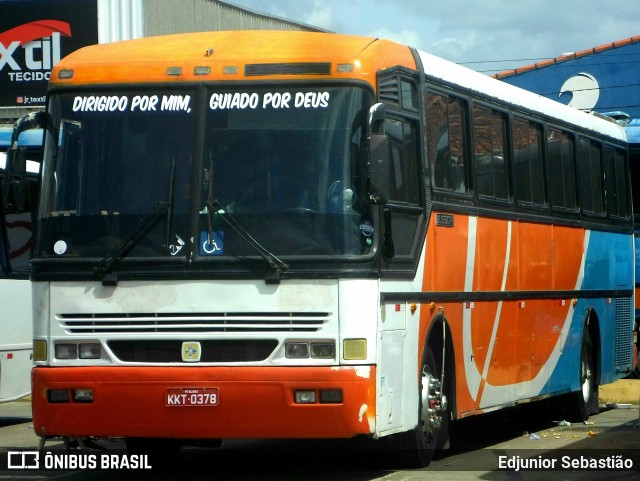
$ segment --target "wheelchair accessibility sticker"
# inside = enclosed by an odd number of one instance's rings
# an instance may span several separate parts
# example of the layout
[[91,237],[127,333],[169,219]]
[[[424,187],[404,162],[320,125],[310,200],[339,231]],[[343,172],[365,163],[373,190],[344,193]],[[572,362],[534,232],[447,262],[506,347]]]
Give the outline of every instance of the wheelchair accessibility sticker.
[[220,231],[215,231],[211,233],[211,237],[209,240],[209,233],[205,231],[200,232],[199,247],[199,254],[202,256],[209,256],[222,255],[224,251],[224,232]]

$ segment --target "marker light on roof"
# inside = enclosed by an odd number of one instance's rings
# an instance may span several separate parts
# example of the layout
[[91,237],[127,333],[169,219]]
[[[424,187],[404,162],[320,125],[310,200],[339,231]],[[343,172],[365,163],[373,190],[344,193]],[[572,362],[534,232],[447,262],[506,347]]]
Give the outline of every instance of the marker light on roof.
[[58,76],[59,79],[69,79],[73,77],[74,73],[74,71],[70,69],[64,69],[59,71]]
[[168,67],[166,73],[167,75],[172,76],[177,76],[182,75],[182,67],[176,66],[172,67]]
[[211,68],[208,66],[196,66],[194,69],[194,74],[197,75],[209,75],[211,71]]
[[236,66],[226,66],[224,67],[223,68],[223,72],[225,75],[230,74],[237,74],[238,72],[238,67]]

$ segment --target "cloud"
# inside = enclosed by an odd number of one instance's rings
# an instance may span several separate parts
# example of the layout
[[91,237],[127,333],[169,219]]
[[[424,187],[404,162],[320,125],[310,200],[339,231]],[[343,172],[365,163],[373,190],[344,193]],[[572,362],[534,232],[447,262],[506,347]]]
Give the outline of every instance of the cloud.
[[333,10],[329,4],[320,0],[314,0],[312,9],[304,19],[304,23],[326,29],[331,30],[333,23]]
[[405,44],[410,46],[417,47],[422,43],[420,35],[416,31],[404,29],[397,31],[382,27],[371,31],[368,35],[378,38],[392,40],[402,44]]
[[[583,50],[640,34],[636,13],[638,0],[449,0],[439,2],[419,0],[275,0],[229,0],[234,3],[339,33],[374,36],[391,39],[457,62],[465,63],[472,68],[500,70],[530,64],[537,60],[559,56],[562,52]],[[489,60],[486,66],[469,63]]]
[[445,38],[432,44],[428,50],[431,54],[449,59],[456,59],[463,58],[466,50],[458,39],[454,38]]

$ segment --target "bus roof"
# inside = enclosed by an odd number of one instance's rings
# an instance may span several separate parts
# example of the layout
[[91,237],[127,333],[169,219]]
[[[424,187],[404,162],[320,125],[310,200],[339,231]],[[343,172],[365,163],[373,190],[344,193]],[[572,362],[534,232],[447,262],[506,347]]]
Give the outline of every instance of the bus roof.
[[[360,79],[375,87],[377,71],[399,65],[416,70],[415,60],[409,47],[391,41],[374,38],[330,33],[290,31],[254,31],[203,32],[168,35],[90,46],[78,50],[61,60],[52,70],[51,86],[103,84],[194,82],[217,80],[229,81],[260,80],[276,80],[300,78]],[[426,75],[489,97],[504,101],[518,108],[566,121],[590,130],[603,133],[614,139],[626,140],[624,130],[614,122],[609,122],[533,93],[500,81],[424,52],[419,53]]]
[[625,130],[627,134],[628,142],[631,144],[640,144],[640,119],[632,119],[629,123],[625,125]]
[[[18,143],[20,146],[31,147],[41,147],[43,139],[43,131],[40,129],[34,129],[32,130],[28,130],[21,133],[18,139]],[[5,150],[11,146],[12,127],[0,127],[0,150]]]
[[[66,57],[54,67],[51,77],[51,85],[123,82],[170,82],[174,81],[245,80],[246,75],[256,80],[291,79],[292,74],[300,78],[316,78],[325,74],[322,66],[343,64],[352,66],[339,73],[336,69],[329,72],[334,79],[362,79],[374,85],[377,70],[400,64],[415,68],[415,63],[408,47],[389,41],[366,37],[327,33],[291,31],[216,31],[168,35],[90,46],[78,50]],[[266,72],[250,74],[245,73],[246,66],[271,65]],[[74,70],[73,78],[65,80],[59,78],[60,70]],[[209,73],[199,75],[195,73],[196,67],[210,67]],[[181,67],[181,74],[168,73],[168,68]]]
[[580,110],[493,78],[424,52],[420,52],[420,56],[425,69],[426,73],[447,83],[453,83],[470,91],[506,102],[514,107],[539,113],[541,115],[568,122],[592,131],[601,133],[622,141],[626,141],[626,136],[624,130],[614,119],[606,120],[599,116],[588,114]]
[[[35,149],[42,149],[43,133],[42,129],[34,129],[22,132],[18,139],[18,143],[20,146],[31,147]],[[10,147],[13,128],[1,126],[0,129],[0,171],[4,171],[6,168],[6,150]],[[31,160],[27,160],[26,168],[28,174],[39,174],[40,166],[38,162]]]

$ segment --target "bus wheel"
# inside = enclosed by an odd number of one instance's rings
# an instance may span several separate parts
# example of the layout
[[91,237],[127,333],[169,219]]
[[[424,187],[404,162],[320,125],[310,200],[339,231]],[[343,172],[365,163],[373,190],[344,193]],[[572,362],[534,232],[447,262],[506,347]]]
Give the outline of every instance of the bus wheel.
[[441,433],[445,435],[448,428],[448,410],[446,398],[441,395],[441,385],[438,375],[435,361],[432,351],[428,348],[422,368],[421,377],[418,425],[413,430],[395,435],[393,440],[400,461],[408,467],[425,467],[429,465],[436,449],[441,445],[439,438]]
[[576,394],[578,421],[584,421],[588,419],[591,412],[591,408],[596,390],[593,349],[590,333],[585,329],[581,350],[580,363],[580,389]]
[[591,337],[586,327],[583,334],[582,344],[580,353],[579,376],[579,390],[562,396],[558,400],[559,414],[572,422],[582,422],[587,420],[592,412],[592,408],[597,391],[595,376],[595,363]]

